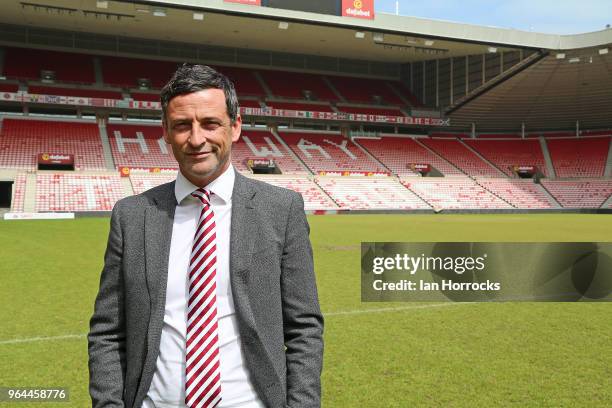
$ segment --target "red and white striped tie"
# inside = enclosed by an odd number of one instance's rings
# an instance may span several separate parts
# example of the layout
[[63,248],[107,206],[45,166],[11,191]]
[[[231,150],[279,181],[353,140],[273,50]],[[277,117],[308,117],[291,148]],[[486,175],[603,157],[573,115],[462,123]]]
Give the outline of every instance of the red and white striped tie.
[[191,194],[203,203],[196,230],[189,268],[189,294],[187,320],[185,404],[191,408],[210,408],[215,407],[221,402],[221,396],[218,325],[216,295],[216,238],[214,214],[210,205],[210,192],[201,188]]

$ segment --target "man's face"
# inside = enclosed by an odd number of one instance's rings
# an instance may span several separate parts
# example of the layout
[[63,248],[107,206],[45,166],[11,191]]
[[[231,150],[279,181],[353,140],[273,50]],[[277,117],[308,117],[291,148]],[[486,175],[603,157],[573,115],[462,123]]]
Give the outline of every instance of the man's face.
[[177,96],[171,99],[167,108],[163,135],[165,142],[171,145],[175,157],[184,176],[196,186],[203,187],[218,177],[229,167],[230,161],[231,145],[239,139],[241,128],[241,119],[239,115],[232,125],[227,112],[224,90],[212,88]]

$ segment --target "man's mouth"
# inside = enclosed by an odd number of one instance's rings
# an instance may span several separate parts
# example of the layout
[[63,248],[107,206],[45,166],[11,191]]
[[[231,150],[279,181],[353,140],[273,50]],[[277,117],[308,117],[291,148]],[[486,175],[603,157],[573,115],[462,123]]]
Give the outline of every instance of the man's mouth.
[[212,151],[204,151],[200,152],[195,152],[187,153],[187,155],[194,157],[204,157],[212,153]]

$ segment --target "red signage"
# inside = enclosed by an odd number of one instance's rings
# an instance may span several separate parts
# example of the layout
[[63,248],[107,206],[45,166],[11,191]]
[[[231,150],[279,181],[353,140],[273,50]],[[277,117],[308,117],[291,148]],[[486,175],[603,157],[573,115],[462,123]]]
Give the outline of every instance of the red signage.
[[374,19],[374,0],[342,0],[342,16],[348,17],[352,17],[366,19]]
[[276,165],[273,159],[263,158],[251,158],[246,160],[247,166],[251,168],[256,167],[263,167],[272,168],[276,167]]
[[356,171],[331,171],[321,170],[323,171],[318,171],[317,175],[324,176],[336,176],[369,177],[389,177],[391,173],[385,172],[378,172]]
[[118,168],[121,177],[128,177],[132,174],[151,174],[149,173],[158,174],[172,174],[172,175],[176,174],[177,170],[176,168],[169,168],[149,167],[143,168],[135,167],[121,166]]
[[42,153],[37,155],[38,164],[52,164],[73,165],[74,163],[74,155],[70,154],[60,154]]
[[422,172],[427,172],[431,171],[431,167],[429,164],[423,163],[411,163],[407,165],[407,167],[415,171]]
[[261,4],[261,0],[224,0],[225,2],[236,3],[252,5],[260,6]]

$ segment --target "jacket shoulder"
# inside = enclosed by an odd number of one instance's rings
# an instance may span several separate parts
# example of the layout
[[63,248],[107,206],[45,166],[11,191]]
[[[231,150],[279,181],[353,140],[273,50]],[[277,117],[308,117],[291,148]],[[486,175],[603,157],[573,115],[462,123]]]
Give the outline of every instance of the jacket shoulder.
[[174,181],[162,184],[145,191],[139,194],[129,196],[118,200],[114,207],[113,211],[123,211],[129,209],[133,209],[144,208],[157,202],[162,201],[175,200],[174,195]]
[[290,205],[293,200],[300,199],[301,195],[293,190],[273,185],[261,180],[245,177],[245,178],[255,192],[258,200],[262,200],[267,202],[278,203],[282,205]]

